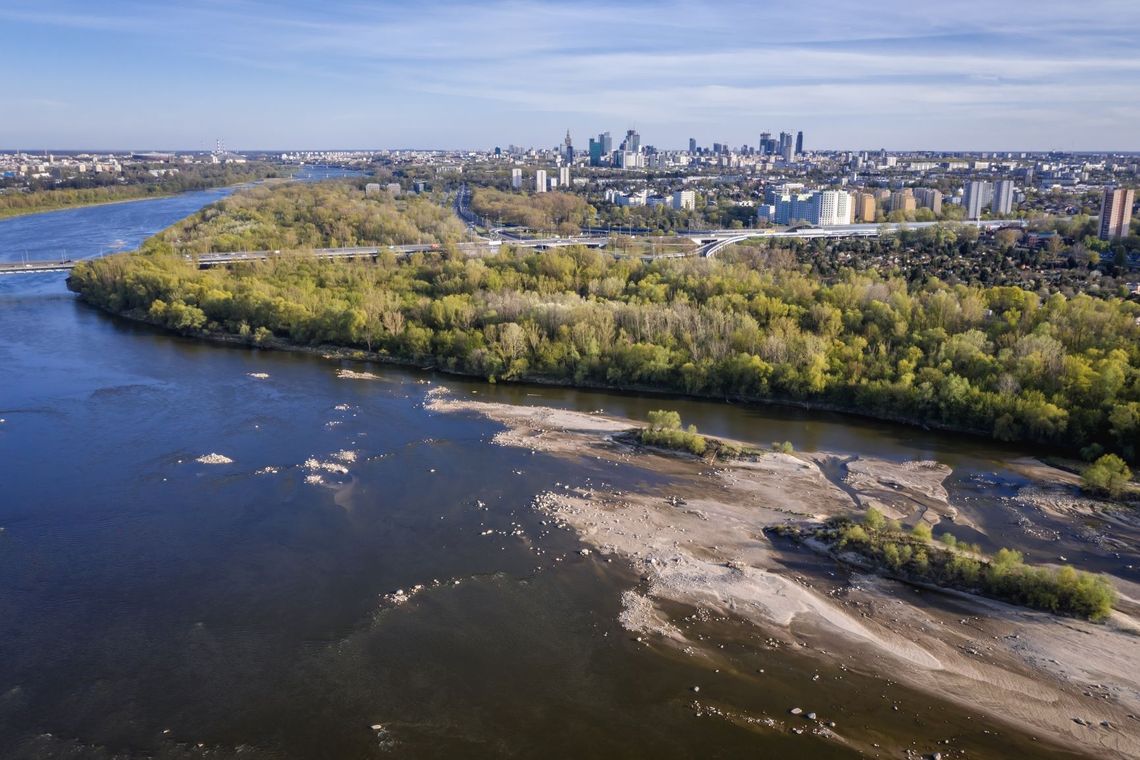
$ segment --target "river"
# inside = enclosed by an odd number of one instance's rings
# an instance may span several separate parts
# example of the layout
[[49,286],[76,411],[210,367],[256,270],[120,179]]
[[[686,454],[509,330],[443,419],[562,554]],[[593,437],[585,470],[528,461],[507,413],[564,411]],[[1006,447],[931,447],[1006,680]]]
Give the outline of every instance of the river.
[[[438,383],[494,400],[555,405],[636,417],[667,402],[627,395],[477,383],[390,368],[371,368],[382,380],[338,379],[335,364],[317,357],[206,345],[106,316],[78,303],[59,274],[0,277],[0,757],[242,757],[256,758],[513,757],[856,757],[854,749],[822,737],[756,730],[693,714],[691,684],[741,713],[783,715],[801,703],[868,741],[882,737],[923,748],[948,735],[972,757],[1051,756],[1042,746],[994,722],[880,679],[848,674],[823,690],[811,676],[834,671],[815,658],[759,647],[739,625],[710,626],[735,668],[722,674],[632,639],[616,622],[621,592],[637,581],[619,563],[578,555],[576,537],[547,525],[529,504],[536,493],[562,482],[612,478],[606,467],[487,445],[497,426],[485,420],[427,412],[424,394]],[[1001,462],[1016,452],[971,440],[829,415],[675,400],[666,403],[710,434],[895,458],[934,458],[954,466],[954,498],[992,498],[1020,482]],[[0,257],[77,258],[128,247],[229,192],[219,191],[26,216],[0,222]],[[658,477],[646,470],[621,486],[650,488]],[[1024,538],[1020,545],[1041,557],[1058,549]],[[384,595],[426,586],[402,606]],[[994,517],[995,536],[1009,537],[1006,512]],[[1104,564],[1097,553],[1073,544],[1065,551]],[[214,452],[234,460],[229,464],[202,464],[197,459]],[[313,483],[309,458],[328,464]]]

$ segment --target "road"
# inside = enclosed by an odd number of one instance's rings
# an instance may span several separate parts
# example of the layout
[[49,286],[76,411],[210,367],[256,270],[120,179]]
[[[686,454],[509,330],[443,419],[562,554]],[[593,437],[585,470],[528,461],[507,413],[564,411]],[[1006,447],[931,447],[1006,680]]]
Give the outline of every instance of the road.
[[[726,247],[751,239],[819,238],[838,239],[853,237],[870,237],[895,233],[903,229],[915,230],[935,226],[937,222],[897,224],[858,224],[778,231],[770,230],[722,230],[706,231],[683,236],[700,245],[694,252],[660,254],[642,258],[674,258],[686,256],[714,257]],[[459,243],[455,246],[461,252],[473,254],[496,250],[503,245],[541,250],[578,245],[597,248],[605,247],[610,239],[605,235],[586,234],[572,237],[554,237],[503,239],[484,239],[477,241]],[[443,246],[433,243],[403,245],[373,246],[315,249],[311,252],[317,257],[330,260],[374,258],[385,253],[404,255],[442,250]],[[255,261],[263,261],[280,254],[280,251],[240,251],[197,255],[194,259],[201,268]],[[72,261],[0,262],[0,275],[45,272],[68,271],[77,263]],[[1024,222],[996,220],[964,223],[984,230],[1010,226],[1024,226]],[[457,195],[457,213],[463,203]]]

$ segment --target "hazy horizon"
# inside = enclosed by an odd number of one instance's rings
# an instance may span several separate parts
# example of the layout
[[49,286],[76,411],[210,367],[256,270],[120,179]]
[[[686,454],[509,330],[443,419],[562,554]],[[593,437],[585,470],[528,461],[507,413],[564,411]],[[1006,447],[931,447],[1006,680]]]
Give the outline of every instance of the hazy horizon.
[[320,145],[425,146],[422,150],[556,145],[569,129],[578,148],[599,132],[638,128],[644,144],[678,150],[693,136],[701,144],[755,145],[761,132],[804,131],[806,150],[1134,152],[1140,149],[1140,58],[1133,41],[1140,36],[1140,4],[1123,0],[1093,0],[1079,6],[1045,7],[1021,0],[998,4],[969,0],[951,8],[888,0],[871,14],[837,0],[820,0],[795,7],[764,7],[742,2],[553,2],[448,0],[425,8],[330,2],[319,10],[300,2],[198,0],[174,6],[111,0],[96,7],[78,0],[8,0],[0,10],[0,58],[11,73],[1,85],[11,114],[0,125],[0,146],[10,150],[69,145],[71,150],[209,150],[219,138],[234,150],[351,150]]

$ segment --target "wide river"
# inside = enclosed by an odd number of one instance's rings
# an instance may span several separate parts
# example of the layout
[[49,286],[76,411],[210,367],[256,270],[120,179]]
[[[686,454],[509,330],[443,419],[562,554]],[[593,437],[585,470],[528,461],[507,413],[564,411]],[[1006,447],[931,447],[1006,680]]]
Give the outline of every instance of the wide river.
[[[1000,463],[1015,453],[980,442],[830,415],[545,388],[495,386],[388,368],[370,368],[382,381],[340,380],[335,363],[317,357],[206,345],[109,317],[77,302],[59,274],[0,277],[0,757],[186,757],[311,758],[424,757],[854,757],[854,750],[813,735],[755,731],[739,723],[694,715],[691,684],[744,714],[782,716],[799,704],[862,734],[927,748],[949,735],[973,757],[1049,756],[1043,747],[986,718],[908,691],[889,679],[851,676],[823,689],[811,680],[827,663],[750,644],[740,628],[723,629],[733,672],[712,674],[698,662],[635,642],[617,623],[621,592],[638,581],[619,562],[578,555],[575,536],[547,525],[530,505],[535,494],[561,483],[613,478],[602,464],[577,463],[488,444],[497,426],[481,419],[428,412],[422,402],[434,384],[514,403],[538,403],[638,417],[666,404],[710,434],[894,458],[935,458],[956,468],[950,486],[954,499],[996,499],[1021,481]],[[129,247],[228,192],[223,190],[22,217],[0,222],[0,258],[78,258]],[[334,464],[344,450],[357,453],[345,475],[327,471],[324,484],[306,483],[308,458]],[[1033,556],[1048,558],[1058,550],[1022,536],[1017,542]],[[385,594],[427,586],[404,605],[392,606]],[[1006,509],[993,517],[993,535],[1003,538],[1012,518]],[[203,464],[195,460],[214,452],[233,464]],[[629,487],[651,487],[657,476],[647,472]]]

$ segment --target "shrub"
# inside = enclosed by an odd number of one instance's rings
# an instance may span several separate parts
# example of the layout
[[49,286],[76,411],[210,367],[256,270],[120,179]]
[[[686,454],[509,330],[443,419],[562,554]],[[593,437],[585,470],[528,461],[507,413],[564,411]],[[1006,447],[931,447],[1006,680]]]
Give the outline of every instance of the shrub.
[[1082,475],[1082,487],[1087,491],[1098,494],[1105,494],[1113,498],[1118,498],[1125,492],[1132,477],[1132,473],[1125,461],[1115,454],[1106,454],[1099,457],[1095,462],[1085,469]]

